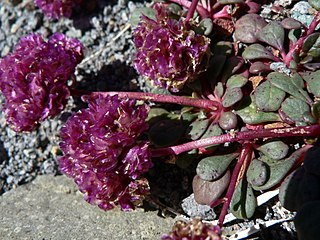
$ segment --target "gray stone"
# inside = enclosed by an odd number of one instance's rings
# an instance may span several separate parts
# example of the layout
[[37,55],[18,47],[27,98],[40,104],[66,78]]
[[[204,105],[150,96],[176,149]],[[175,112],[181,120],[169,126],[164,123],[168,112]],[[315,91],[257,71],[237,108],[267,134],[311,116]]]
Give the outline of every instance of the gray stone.
[[123,239],[131,240],[144,239],[160,239],[161,235],[169,232],[175,220],[171,218],[160,218],[155,211],[150,211],[146,212],[141,208],[131,212],[123,212],[117,209],[106,212],[85,202],[82,195],[77,189],[72,180],[62,176],[55,176],[46,175],[44,176],[39,176],[32,182],[13,190],[7,192],[0,197],[0,238],[13,240],[18,239],[48,239],[52,240],[71,239],[81,240],[82,239],[108,239],[112,240]]

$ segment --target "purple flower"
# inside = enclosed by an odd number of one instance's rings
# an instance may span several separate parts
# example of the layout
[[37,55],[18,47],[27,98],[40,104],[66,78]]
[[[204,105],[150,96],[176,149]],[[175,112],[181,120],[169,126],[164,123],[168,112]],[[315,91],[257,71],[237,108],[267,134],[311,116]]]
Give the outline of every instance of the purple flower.
[[82,2],[82,0],[35,0],[35,4],[39,7],[46,16],[53,19],[58,19],[61,17],[65,17],[69,18],[72,14],[72,10],[74,7]]
[[188,28],[186,24],[182,19],[176,20],[169,17],[164,5],[160,3],[156,3],[154,7],[157,13],[155,20],[143,15],[139,24],[133,32],[133,40],[137,51],[134,62],[134,66],[138,73],[147,77],[152,80],[155,85],[174,91],[178,91],[186,82],[194,80],[198,75],[206,70],[211,53],[209,45],[210,39],[202,35],[196,33]]
[[54,117],[63,110],[68,98],[70,94],[67,84],[67,82],[73,74],[76,66],[83,58],[83,46],[78,40],[66,38],[63,34],[54,33],[46,43],[41,36],[36,34],[31,34],[21,39],[14,51],[2,59],[0,59],[0,88],[5,98],[5,103],[3,107],[6,115],[7,121],[12,126],[15,131],[31,131],[42,121],[49,117]]
[[88,108],[80,111],[69,118],[66,124],[61,130],[61,141],[60,146],[64,154],[59,160],[60,170],[68,176],[74,178],[75,182],[79,186],[79,190],[85,194],[85,198],[89,203],[94,204],[105,210],[111,209],[119,204],[122,210],[129,210],[134,208],[143,198],[143,196],[147,194],[149,189],[147,181],[140,176],[153,166],[149,149],[148,142],[138,140],[139,137],[148,127],[145,120],[148,114],[148,107],[145,105],[136,106],[136,101],[127,99],[120,100],[117,96],[103,96],[99,94],[94,97],[84,98],[88,104]]
[[162,236],[161,240],[222,240],[221,235],[221,230],[219,226],[215,226],[211,224],[202,222],[199,218],[195,218],[190,221],[191,222],[177,221],[173,227],[171,232],[167,235]]

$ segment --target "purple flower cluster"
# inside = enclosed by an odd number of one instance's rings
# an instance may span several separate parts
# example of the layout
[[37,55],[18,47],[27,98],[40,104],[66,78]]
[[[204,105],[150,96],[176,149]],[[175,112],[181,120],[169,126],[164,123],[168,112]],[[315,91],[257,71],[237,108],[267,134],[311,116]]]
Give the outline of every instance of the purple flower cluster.
[[72,10],[74,7],[82,2],[82,0],[35,0],[35,4],[39,7],[46,16],[53,19],[58,19],[61,17],[65,17],[69,18],[72,14]]
[[64,173],[75,180],[75,183],[79,186],[79,190],[85,194],[85,198],[89,203],[94,204],[105,210],[111,209],[119,204],[122,210],[130,210],[140,203],[144,196],[148,193],[149,189],[147,179],[141,178],[141,174],[149,170],[153,165],[151,161],[151,155],[148,142],[144,141],[138,141],[138,137],[148,128],[147,124],[145,120],[148,114],[149,108],[145,105],[136,106],[136,101],[128,99],[119,99],[117,95],[113,96],[104,96],[100,94],[84,99],[88,104],[88,108],[80,111],[71,116],[61,131],[61,141],[60,146],[64,154],[59,160],[60,169]]
[[70,94],[67,82],[73,74],[76,66],[83,58],[83,46],[78,40],[66,38],[63,34],[55,33],[49,39],[46,43],[41,36],[36,34],[31,34],[21,39],[14,51],[0,60],[0,88],[5,98],[5,103],[3,107],[6,115],[7,121],[12,126],[15,131],[31,131],[42,121],[49,117],[53,117],[62,111]]
[[154,7],[157,13],[155,20],[143,15],[139,24],[135,29],[133,33],[133,40],[137,50],[134,62],[134,66],[138,73],[147,77],[156,85],[173,91],[177,91],[188,81],[192,81],[202,72],[206,70],[211,53],[209,45],[210,39],[189,29],[183,19],[177,20],[170,18],[168,13],[164,5],[160,3],[156,3]]
[[191,222],[177,221],[173,227],[171,232],[167,235],[162,236],[162,240],[216,240],[222,240],[221,235],[221,230],[219,226],[215,226],[211,224],[202,222],[199,218],[195,218],[190,221]]

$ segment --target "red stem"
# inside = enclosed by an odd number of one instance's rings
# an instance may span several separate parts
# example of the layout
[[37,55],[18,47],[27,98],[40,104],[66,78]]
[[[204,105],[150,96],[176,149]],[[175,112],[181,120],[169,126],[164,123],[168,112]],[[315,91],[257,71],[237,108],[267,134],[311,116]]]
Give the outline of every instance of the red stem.
[[93,92],[88,95],[92,96],[99,95],[109,96],[118,95],[118,97],[123,98],[127,98],[139,100],[154,101],[152,102],[170,103],[177,104],[185,106],[190,106],[205,109],[212,111],[216,111],[220,106],[219,102],[206,99],[191,98],[189,97],[181,96],[177,96],[161,94],[148,93],[140,92]]
[[240,154],[239,158],[235,167],[232,173],[232,176],[225,196],[225,200],[223,204],[222,209],[219,216],[218,223],[219,226],[222,227],[226,215],[233,195],[235,188],[237,184],[243,176],[240,176],[242,172],[241,170],[244,166],[246,168],[248,164],[243,164],[246,162],[251,159],[252,151],[250,144],[246,143],[248,144],[244,144],[243,148]]
[[176,155],[195,149],[207,147],[215,144],[219,144],[229,142],[238,142],[246,140],[251,140],[257,138],[278,137],[276,138],[285,137],[290,137],[313,136],[320,136],[320,125],[314,125],[312,126],[305,126],[282,128],[266,129],[246,131],[244,132],[235,132],[206,138],[174,146],[156,149],[152,150],[153,157],[169,155]]
[[313,33],[320,22],[320,12],[318,12],[314,18],[309,26],[307,31],[305,32],[303,36],[299,38],[295,45],[292,46],[286,56],[284,60],[284,62],[288,68],[290,65],[290,63],[293,58],[292,56],[296,50],[297,51],[300,50],[303,44],[305,39],[311,34]]
[[191,18],[193,17],[194,13],[196,10],[199,0],[192,0],[192,2],[188,10],[188,13],[186,17],[186,22],[188,23]]
[[[170,2],[176,3],[188,9],[192,8],[191,7],[191,3],[192,4],[190,1],[186,0],[170,0]],[[205,18],[209,16],[209,12],[199,4],[197,4],[196,9],[199,14],[202,17],[200,18]],[[192,14],[191,18],[193,16]],[[189,14],[190,10],[188,13]]]

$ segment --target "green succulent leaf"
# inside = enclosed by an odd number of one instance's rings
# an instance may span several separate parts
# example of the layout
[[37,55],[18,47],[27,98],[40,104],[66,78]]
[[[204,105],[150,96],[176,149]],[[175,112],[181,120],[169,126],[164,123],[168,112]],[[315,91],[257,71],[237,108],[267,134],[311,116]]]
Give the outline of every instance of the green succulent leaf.
[[308,150],[305,155],[304,162],[304,167],[305,169],[308,173],[316,175],[320,177],[320,160],[319,162],[320,156],[320,146],[318,145],[316,145],[309,149]]
[[253,190],[251,186],[248,182],[243,179],[238,183],[238,184],[235,189],[230,205],[231,212],[236,218],[241,219],[247,219],[252,217],[254,213],[257,206],[257,201],[255,196],[254,195]]
[[181,121],[165,119],[166,120],[161,120],[152,125],[148,133],[149,140],[154,144],[162,147],[172,145],[177,143],[185,134],[186,128],[185,124]]
[[253,74],[258,74],[264,72],[268,72],[270,68],[268,67],[270,66],[268,66],[262,62],[258,61],[257,61],[253,63],[252,63],[249,69],[249,72]]
[[257,34],[263,27],[267,25],[266,21],[262,17],[257,14],[246,14],[237,21],[235,25],[235,35],[236,39],[242,42],[247,43],[253,43],[257,41]]
[[320,36],[320,33],[318,32],[314,33],[313,33],[308,36],[305,40],[302,46],[302,51],[306,53],[312,48],[317,41]]
[[199,162],[197,166],[196,171],[198,175],[202,180],[211,181],[215,180],[221,177],[226,171],[231,162],[240,154],[238,153],[230,153],[232,154],[218,155],[207,157],[203,159]]
[[279,121],[280,119],[279,115],[275,113],[271,112],[267,112],[259,111],[255,103],[252,99],[252,97],[248,97],[243,100],[242,104],[238,107],[236,112],[246,124],[258,124],[266,122],[275,121]]
[[211,202],[217,200],[226,189],[228,187],[230,179],[230,172],[228,169],[223,176],[215,181],[207,181],[203,180],[197,175],[196,174],[194,178],[192,184],[194,195],[195,201],[199,204],[206,205],[210,205]]
[[307,83],[307,87],[308,91],[314,95],[316,96],[314,97],[320,97],[320,70],[318,70],[318,71],[310,73],[310,74],[302,76]]
[[237,115],[232,112],[223,112],[220,117],[219,120],[219,125],[222,129],[227,130],[235,129],[237,126],[238,120]]
[[301,22],[293,18],[286,18],[281,21],[282,28],[283,26],[286,29],[299,29],[303,26]]
[[269,169],[267,165],[263,162],[257,159],[253,159],[250,164],[246,173],[246,176],[247,180],[251,185],[256,186],[260,186],[264,184],[265,184],[268,179],[269,175],[268,170]]
[[248,81],[249,80],[245,77],[241,75],[233,75],[227,80],[226,87],[229,88],[240,88],[244,86]]
[[[201,139],[210,137],[214,136],[218,136],[222,134],[223,134],[223,132],[222,130],[217,123],[212,122],[208,127],[204,134],[201,137]],[[211,150],[218,146],[220,144],[213,144],[215,145],[211,145],[204,148],[208,150],[210,149]]]
[[160,117],[166,117],[169,113],[168,111],[162,108],[158,108],[154,107],[155,108],[151,108],[148,114],[148,116],[146,120],[147,121],[151,121]]
[[261,44],[255,43],[245,48],[244,52],[242,53],[242,57],[248,60],[265,59],[269,59],[275,61],[278,59],[269,51],[263,46]]
[[308,0],[309,4],[315,9],[319,11],[320,9],[320,1],[318,0]]
[[259,147],[256,149],[261,152],[268,157],[275,160],[279,160],[285,158],[288,153],[289,149],[288,145],[283,142],[279,140],[269,140],[269,141],[263,144]]
[[279,22],[275,21],[271,21],[269,24],[262,28],[258,35],[257,35],[259,40],[264,42],[275,48],[279,50],[283,50],[283,48],[285,33],[284,29]]
[[254,95],[255,102],[259,110],[266,111],[266,112],[277,111],[280,107],[285,97],[286,93],[280,89],[272,85],[270,81],[265,81],[256,88]]
[[197,140],[198,139],[205,133],[208,128],[210,124],[210,119],[200,119],[198,118],[190,124],[188,133],[188,137],[193,140]]
[[140,17],[143,15],[144,15],[151,19],[156,20],[156,14],[157,14],[155,9],[154,8],[144,7],[140,7],[142,8],[137,8],[132,12],[130,21],[132,26],[134,27],[138,25],[140,21]]
[[[310,202],[302,206],[302,208],[298,212],[295,217],[294,222],[299,240],[311,240],[318,239],[319,235],[320,209],[320,200],[316,201]],[[318,9],[320,9],[319,6]]]
[[299,29],[291,29],[288,34],[288,37],[292,44],[295,44],[300,37],[301,33],[301,30]]
[[306,113],[310,112],[310,106],[305,102],[299,99],[291,97],[288,97],[281,105],[281,109],[286,116],[291,120],[294,122],[305,122],[306,119],[305,118]]
[[209,18],[204,18],[204,20],[203,18],[199,24],[198,28],[196,30],[198,31],[196,32],[207,36],[210,35],[213,29],[213,23],[211,19]]
[[243,94],[241,88],[236,87],[234,88],[227,88],[225,93],[222,99],[222,105],[227,108],[228,107],[230,107],[241,100],[243,96]]
[[315,118],[318,119],[320,118],[320,102],[316,102],[312,107],[312,113]]
[[224,92],[224,88],[222,83],[220,82],[218,82],[215,87],[214,89],[214,93],[219,97],[222,98]]
[[271,159],[265,156],[259,158],[259,159],[267,164],[269,168],[269,176],[268,181],[264,184],[260,186],[254,186],[252,187],[256,190],[266,190],[271,188],[280,183],[282,180],[293,166],[298,159],[303,155],[303,151],[296,151],[289,156],[289,157],[284,159],[280,161]]
[[271,72],[267,77],[271,84],[294,97],[306,102],[311,102],[311,100],[307,92],[303,90],[304,84],[303,80],[299,74],[295,74],[291,77],[290,77],[283,73],[275,72]]

